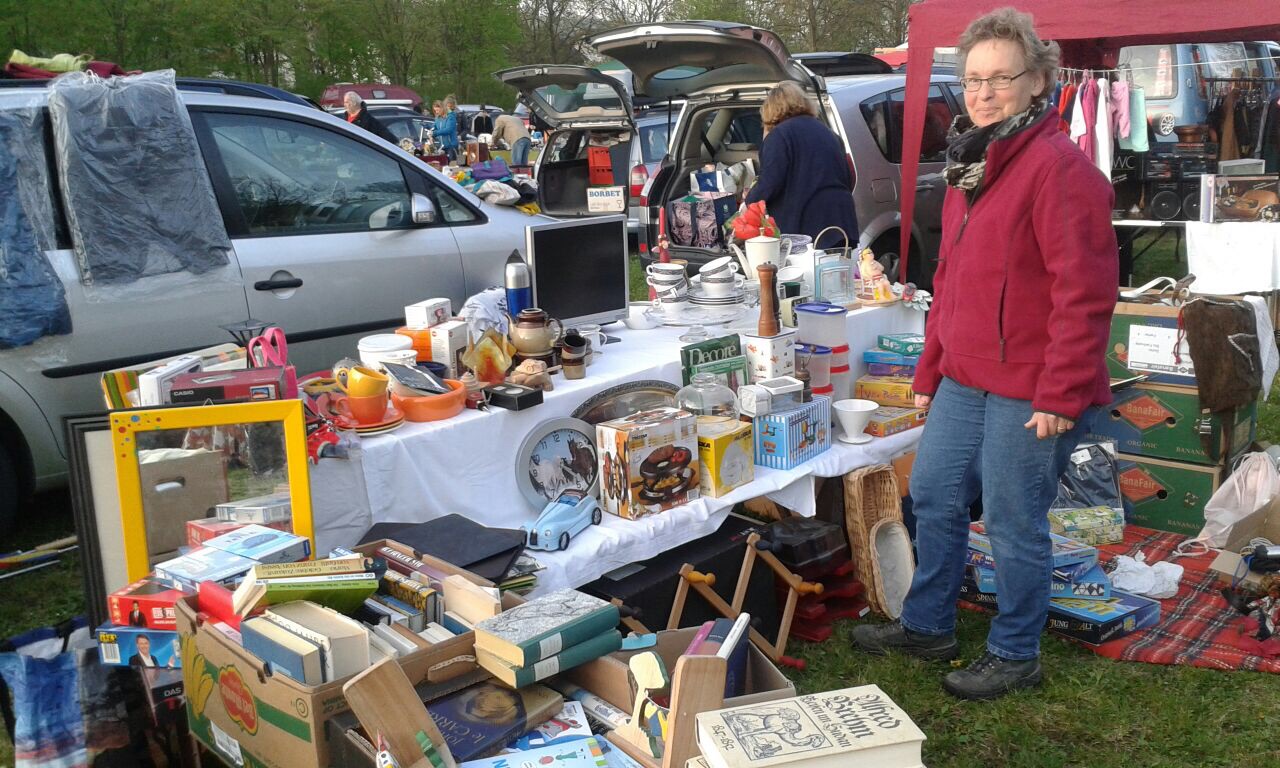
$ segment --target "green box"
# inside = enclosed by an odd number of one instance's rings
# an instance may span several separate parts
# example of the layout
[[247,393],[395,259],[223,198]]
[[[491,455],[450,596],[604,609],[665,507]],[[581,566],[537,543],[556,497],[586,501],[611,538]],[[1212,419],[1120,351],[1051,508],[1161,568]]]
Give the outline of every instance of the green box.
[[1219,486],[1223,475],[1223,468],[1184,463],[1121,453],[1117,455],[1118,478],[1128,523],[1153,529],[1191,535],[1199,533],[1204,523],[1204,510],[1206,503]]
[[[1139,375],[1148,375],[1148,382],[1189,387],[1196,387],[1194,368],[1185,339],[1177,344],[1178,333],[1177,324],[1179,308],[1160,304],[1146,304],[1122,301],[1117,304],[1112,317],[1106,355],[1109,376],[1113,379],[1127,379]],[[1138,358],[1146,361],[1142,363],[1133,363],[1135,334],[1162,335],[1170,349],[1177,346],[1182,353],[1176,358],[1171,354],[1155,359],[1149,354],[1138,353]]]
[[1230,459],[1249,448],[1256,436],[1257,403],[1236,410],[1234,420],[1228,429],[1224,429],[1221,418],[1216,415],[1203,416],[1210,424],[1212,444],[1217,446],[1217,456],[1206,454],[1197,426],[1202,417],[1197,390],[1183,387],[1148,384],[1140,384],[1115,392],[1113,403],[1097,415],[1088,437],[1095,440],[1106,439],[1115,440],[1119,452],[1149,457],[1205,464],[1217,464]]

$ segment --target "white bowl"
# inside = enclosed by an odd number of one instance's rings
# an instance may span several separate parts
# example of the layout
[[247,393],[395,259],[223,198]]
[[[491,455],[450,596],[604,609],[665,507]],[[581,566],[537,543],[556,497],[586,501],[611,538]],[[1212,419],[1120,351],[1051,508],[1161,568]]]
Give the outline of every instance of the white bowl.
[[662,324],[662,320],[658,317],[654,317],[650,310],[650,306],[646,304],[634,304],[630,307],[628,316],[623,320],[624,324],[630,329],[635,330],[647,330],[655,328]]

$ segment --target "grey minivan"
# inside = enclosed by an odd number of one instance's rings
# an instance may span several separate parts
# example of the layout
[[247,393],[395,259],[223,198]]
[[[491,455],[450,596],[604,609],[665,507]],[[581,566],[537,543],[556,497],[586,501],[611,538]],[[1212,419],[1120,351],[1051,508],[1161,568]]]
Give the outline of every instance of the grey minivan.
[[[65,415],[103,410],[100,373],[232,340],[219,326],[252,318],[278,325],[288,333],[290,361],[303,373],[324,369],[353,352],[361,335],[403,325],[403,306],[426,298],[449,297],[457,309],[465,298],[501,281],[502,267],[513,248],[522,250],[528,217],[513,209],[488,205],[411,155],[332,115],[281,100],[185,90],[178,89],[189,113],[232,246],[227,265],[198,275],[181,272],[142,277],[120,290],[96,290],[84,284],[67,233],[64,201],[51,194],[46,215],[58,224],[58,248],[46,254],[65,288],[74,330],[68,335],[43,338],[29,346],[0,350],[0,529],[13,521],[21,495],[65,482],[66,462],[61,421]],[[46,109],[46,89],[27,86],[0,87],[0,109]],[[120,199],[114,205],[147,205],[153,201]],[[43,148],[53,168],[52,140]]]

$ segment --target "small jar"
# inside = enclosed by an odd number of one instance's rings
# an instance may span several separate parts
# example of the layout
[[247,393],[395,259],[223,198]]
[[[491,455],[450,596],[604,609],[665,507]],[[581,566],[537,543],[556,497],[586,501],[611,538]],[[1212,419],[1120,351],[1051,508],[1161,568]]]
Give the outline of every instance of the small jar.
[[720,382],[714,374],[700,373],[693,376],[690,384],[679,390],[676,395],[676,407],[698,416],[720,416],[737,418],[738,414],[736,398],[732,390]]

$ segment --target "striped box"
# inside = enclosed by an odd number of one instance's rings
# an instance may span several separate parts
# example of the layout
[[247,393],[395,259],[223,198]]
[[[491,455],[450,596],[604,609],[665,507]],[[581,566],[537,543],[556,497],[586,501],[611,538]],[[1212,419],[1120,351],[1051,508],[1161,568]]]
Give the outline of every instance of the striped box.
[[791,469],[831,448],[831,422],[830,399],[823,396],[815,396],[812,401],[793,409],[756,417],[753,424],[755,435],[754,442],[755,464],[775,469]]

